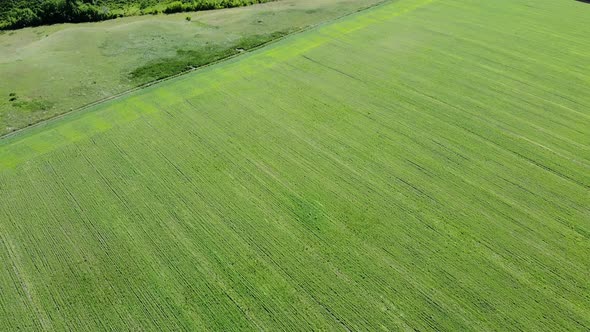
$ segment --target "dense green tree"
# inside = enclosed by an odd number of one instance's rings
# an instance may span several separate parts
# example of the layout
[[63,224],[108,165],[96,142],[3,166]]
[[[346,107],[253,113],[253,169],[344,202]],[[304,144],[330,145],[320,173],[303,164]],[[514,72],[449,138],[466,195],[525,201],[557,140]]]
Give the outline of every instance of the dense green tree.
[[98,21],[117,17],[138,14],[152,14],[160,12],[170,13],[213,9],[218,8],[235,7],[273,0],[184,0],[180,1],[174,0],[38,0],[34,1],[28,0],[0,0],[0,29],[13,29],[38,25],[73,22],[71,23]]

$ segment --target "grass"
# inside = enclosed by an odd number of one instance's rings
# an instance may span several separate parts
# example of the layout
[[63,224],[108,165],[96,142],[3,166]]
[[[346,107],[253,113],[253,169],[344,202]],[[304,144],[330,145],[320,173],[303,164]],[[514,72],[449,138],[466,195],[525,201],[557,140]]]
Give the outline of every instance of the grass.
[[257,47],[284,36],[290,33],[289,31],[278,31],[269,34],[255,35],[245,37],[238,40],[233,44],[229,46],[207,45],[199,49],[189,50],[178,49],[173,57],[155,60],[135,69],[130,73],[130,77],[139,84],[169,77],[179,73],[203,66]]
[[96,330],[460,330],[584,331],[590,328],[588,271],[590,267],[589,161],[590,94],[588,5],[579,2],[550,0],[444,1],[401,0],[298,34],[251,53],[22,132],[0,141],[0,309],[1,329]]
[[[186,21],[188,13],[124,18],[97,23],[65,24],[24,29],[0,34],[0,114],[0,135],[11,132],[102,99],[107,98],[149,82],[156,78],[179,73],[186,68],[216,60],[223,56],[235,54],[238,43],[255,40],[262,41],[329,20],[374,4],[381,0],[284,0],[271,3],[240,8],[226,9],[188,14],[192,20]],[[46,107],[38,107],[28,112],[13,106],[9,93],[16,93],[21,98]]]

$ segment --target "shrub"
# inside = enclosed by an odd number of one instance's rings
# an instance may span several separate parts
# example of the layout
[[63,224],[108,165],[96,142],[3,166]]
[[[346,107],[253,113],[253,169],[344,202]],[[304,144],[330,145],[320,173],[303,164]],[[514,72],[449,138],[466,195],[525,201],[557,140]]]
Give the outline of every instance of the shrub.
[[90,22],[140,14],[157,14],[163,11],[168,14],[181,12],[207,10],[221,8],[234,7],[270,1],[271,0],[149,0],[19,0],[0,0],[0,29],[11,29],[44,24]]
[[20,28],[28,26],[35,25],[39,22],[39,18],[31,9],[27,8],[22,9],[19,8],[11,10],[8,14],[7,25],[14,28]]
[[168,13],[166,14],[181,12],[183,11],[183,6],[182,2],[178,1],[176,1],[167,5],[165,9],[164,8],[164,13]]

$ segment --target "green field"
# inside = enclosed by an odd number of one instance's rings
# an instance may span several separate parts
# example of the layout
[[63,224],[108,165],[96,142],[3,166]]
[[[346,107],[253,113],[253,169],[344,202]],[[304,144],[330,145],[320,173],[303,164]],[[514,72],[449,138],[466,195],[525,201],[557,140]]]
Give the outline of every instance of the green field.
[[97,23],[53,25],[0,33],[0,136],[104,98],[108,98],[146,83],[237,53],[241,49],[342,16],[377,3],[383,0],[281,0],[275,2],[246,7],[202,12],[124,18]]
[[590,327],[590,23],[590,3],[565,0],[398,0],[295,35],[259,50],[0,139],[0,330],[251,330],[588,331]]

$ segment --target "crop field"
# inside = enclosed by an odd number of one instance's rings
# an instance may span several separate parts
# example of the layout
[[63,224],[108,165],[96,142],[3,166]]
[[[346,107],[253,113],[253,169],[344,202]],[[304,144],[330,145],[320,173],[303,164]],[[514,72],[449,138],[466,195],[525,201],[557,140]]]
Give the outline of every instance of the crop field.
[[289,37],[255,51],[0,139],[0,330],[250,330],[589,331],[590,325],[590,80],[590,3],[565,0],[402,0],[390,2]]

